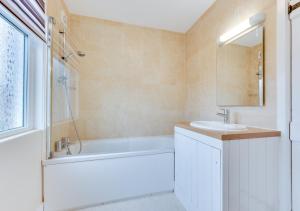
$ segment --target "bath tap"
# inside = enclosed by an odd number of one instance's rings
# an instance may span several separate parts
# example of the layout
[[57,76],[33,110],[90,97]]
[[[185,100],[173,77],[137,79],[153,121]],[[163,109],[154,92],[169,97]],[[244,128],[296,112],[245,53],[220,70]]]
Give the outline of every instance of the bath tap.
[[70,145],[71,145],[75,144],[69,140],[71,139],[68,137],[62,137],[61,139],[55,142],[55,150],[56,152],[60,152],[65,149],[67,150],[67,155],[72,155],[71,151],[70,150]]

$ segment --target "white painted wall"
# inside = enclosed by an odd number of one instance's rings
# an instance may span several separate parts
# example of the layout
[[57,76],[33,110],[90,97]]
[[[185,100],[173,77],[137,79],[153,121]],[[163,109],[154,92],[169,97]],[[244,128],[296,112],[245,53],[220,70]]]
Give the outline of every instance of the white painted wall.
[[42,200],[42,170],[41,168],[43,131],[37,130],[22,135],[3,140],[0,144],[0,211],[36,211],[41,206]]
[[[300,199],[299,201],[300,195],[300,130],[299,132],[300,126],[300,88],[299,84],[300,70],[300,64],[299,60],[300,52],[300,43],[299,39],[300,33],[300,9],[296,9],[290,14],[291,24],[291,40],[292,46],[291,44],[292,54],[292,116],[291,129],[292,151],[292,205],[294,211],[300,211]],[[293,0],[292,5],[300,1],[298,0]]]
[[291,33],[292,41],[291,39],[292,45],[292,98],[292,112],[291,133],[291,140],[296,141],[300,141],[300,130],[299,132],[300,126],[300,86],[299,82],[300,74],[300,62],[299,58],[300,54],[300,42],[299,38],[300,34],[300,9],[296,9],[290,14],[291,24],[291,29],[292,35]]
[[288,6],[289,0],[277,0],[277,78],[277,129],[282,132],[282,137],[279,146],[279,170],[278,174],[279,178],[279,211],[291,211],[291,143],[289,139],[289,129],[291,101],[290,98],[290,33],[288,13]]
[[293,211],[300,211],[300,172],[300,142],[293,142],[293,151],[292,149],[293,155],[293,169],[292,173],[293,179]]

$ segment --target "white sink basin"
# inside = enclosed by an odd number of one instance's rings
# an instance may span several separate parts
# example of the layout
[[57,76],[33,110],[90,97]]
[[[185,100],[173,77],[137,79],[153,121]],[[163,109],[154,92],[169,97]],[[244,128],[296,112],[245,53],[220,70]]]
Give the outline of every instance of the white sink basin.
[[222,122],[212,121],[193,121],[195,122],[191,122],[190,126],[202,129],[214,130],[219,131],[238,131],[247,130],[247,126],[238,124],[226,124]]

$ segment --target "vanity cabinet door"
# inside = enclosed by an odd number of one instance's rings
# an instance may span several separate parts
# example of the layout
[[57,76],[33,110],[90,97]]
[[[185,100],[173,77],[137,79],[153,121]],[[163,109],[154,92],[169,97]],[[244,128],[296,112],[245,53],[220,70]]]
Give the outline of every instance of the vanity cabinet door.
[[175,136],[175,194],[179,200],[188,211],[221,211],[221,151],[217,149],[202,143],[201,142],[176,133]]
[[191,200],[192,172],[192,167],[191,163],[192,159],[193,142],[188,138],[184,136],[179,134],[175,134],[175,193],[177,197],[184,207],[188,210],[190,210]]
[[221,211],[221,154],[220,150],[207,145],[197,141],[197,151],[196,162],[194,162],[193,168],[196,171],[193,173],[192,188],[194,189],[193,193],[195,200],[193,200],[193,211]]

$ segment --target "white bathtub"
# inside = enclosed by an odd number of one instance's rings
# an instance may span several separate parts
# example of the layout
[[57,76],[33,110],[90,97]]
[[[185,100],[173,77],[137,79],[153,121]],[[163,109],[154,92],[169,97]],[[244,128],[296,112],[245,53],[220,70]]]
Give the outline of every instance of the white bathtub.
[[127,138],[84,141],[82,154],[75,156],[63,156],[58,154],[56,158],[44,161],[44,189],[45,211],[68,210],[72,210],[125,199],[143,196],[156,193],[173,191],[174,187],[174,142],[172,136],[161,136],[157,137]]

